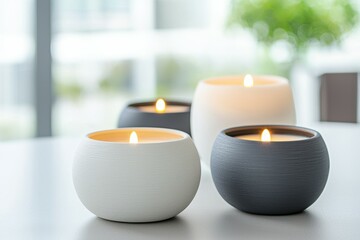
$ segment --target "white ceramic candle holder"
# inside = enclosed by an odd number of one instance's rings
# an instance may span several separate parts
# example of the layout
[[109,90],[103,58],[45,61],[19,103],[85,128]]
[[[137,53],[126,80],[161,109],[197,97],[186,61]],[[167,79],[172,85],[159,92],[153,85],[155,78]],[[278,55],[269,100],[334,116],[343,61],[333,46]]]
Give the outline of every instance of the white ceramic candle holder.
[[209,167],[210,159],[211,149],[217,135],[224,129],[237,126],[263,124],[275,124],[292,125],[296,123],[295,111],[292,92],[288,83],[287,79],[275,76],[253,76],[253,86],[244,87],[244,76],[233,76],[231,77],[222,77],[204,80],[198,84],[193,100],[191,112],[191,126],[192,136],[199,152],[201,158]]
[[[76,191],[81,201],[85,207],[97,216],[109,220],[127,222],[150,222],[164,220],[176,216],[188,206],[196,194],[199,184],[201,171],[199,156],[194,144],[188,134],[177,130],[158,128],[122,128],[91,133],[82,141],[76,153],[73,168],[73,180]],[[137,134],[139,143],[129,143],[129,137],[134,130]]]

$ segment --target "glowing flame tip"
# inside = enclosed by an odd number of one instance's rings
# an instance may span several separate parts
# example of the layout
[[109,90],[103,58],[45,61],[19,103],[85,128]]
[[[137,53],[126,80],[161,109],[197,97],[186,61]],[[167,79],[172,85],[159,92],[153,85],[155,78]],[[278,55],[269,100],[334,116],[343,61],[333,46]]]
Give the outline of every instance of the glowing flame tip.
[[261,141],[264,142],[270,142],[271,140],[271,135],[268,129],[264,129],[261,135]]
[[251,75],[250,74],[246,74],[248,75],[245,75],[244,80],[244,86],[250,88],[248,87],[253,87],[253,79]]
[[135,144],[138,143],[138,137],[136,132],[134,131],[132,131],[130,135],[130,140],[129,140],[131,144]]
[[166,107],[166,103],[164,99],[161,98],[157,100],[155,105],[156,109],[156,112],[161,113],[165,112]]

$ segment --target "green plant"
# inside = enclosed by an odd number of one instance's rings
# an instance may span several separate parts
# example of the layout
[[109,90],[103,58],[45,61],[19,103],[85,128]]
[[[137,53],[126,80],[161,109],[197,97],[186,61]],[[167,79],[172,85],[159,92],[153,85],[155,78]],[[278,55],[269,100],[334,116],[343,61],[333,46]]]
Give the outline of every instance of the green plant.
[[127,88],[128,81],[130,77],[131,73],[131,67],[129,62],[120,62],[109,66],[99,83],[99,89],[104,92],[107,93],[119,93],[117,92],[121,90]]
[[60,81],[56,81],[55,88],[56,93],[59,97],[69,99],[75,101],[79,99],[81,99],[80,98],[84,92],[84,90],[82,86],[75,80],[71,81],[65,82]]
[[353,29],[357,22],[358,18],[358,13],[355,7],[350,0],[233,0],[233,4],[231,10],[229,18],[229,25],[241,26],[252,31],[258,40],[260,42],[268,46],[280,40],[286,41],[293,46],[296,53],[299,54],[306,51],[310,45],[316,43],[322,46],[327,46],[341,42],[343,35]]

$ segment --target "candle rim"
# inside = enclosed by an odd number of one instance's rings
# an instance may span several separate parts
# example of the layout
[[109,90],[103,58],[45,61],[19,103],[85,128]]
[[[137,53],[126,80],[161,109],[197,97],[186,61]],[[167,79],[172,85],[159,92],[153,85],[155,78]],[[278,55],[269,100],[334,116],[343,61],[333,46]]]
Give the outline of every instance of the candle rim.
[[[186,133],[182,131],[174,129],[167,128],[147,127],[126,127],[124,128],[106,129],[93,132],[86,134],[86,139],[90,141],[99,142],[110,144],[129,145],[144,145],[157,144],[175,142],[182,141],[191,137]],[[133,144],[128,141],[119,141],[103,140],[95,138],[98,135],[110,134],[112,135],[119,132],[127,132],[128,134],[128,140],[130,137],[130,135],[132,131],[136,132],[139,138],[139,131],[144,131],[148,132],[155,131],[159,133],[164,132],[162,133],[167,133],[170,135],[174,135],[174,138],[168,139],[160,140],[145,142],[141,142],[141,138],[138,143],[134,144]]]
[[[244,79],[247,74],[245,75],[234,75],[222,76],[214,77],[202,80],[200,83],[209,86],[215,87],[232,88],[236,87],[249,89],[258,88],[264,88],[272,86],[276,86],[287,85],[289,84],[287,79],[285,77],[273,75],[251,75],[255,84],[251,87],[245,87],[243,84]],[[269,81],[269,83],[258,85],[256,85],[256,81],[260,81],[258,80],[261,79],[261,81]],[[226,82],[238,82],[238,84],[233,83],[227,84],[221,83],[221,81]],[[219,82],[220,83],[215,83],[215,82]]]
[[[190,112],[191,108],[191,103],[189,102],[184,101],[168,100],[164,98],[163,99],[165,100],[167,108],[169,106],[181,106],[190,108],[186,111],[176,112],[172,112],[168,113],[166,112],[161,114],[181,114],[185,113]],[[159,98],[155,99],[154,101],[154,99],[147,101],[137,101],[131,102],[127,104],[127,108],[128,108],[139,111],[139,107],[150,106],[154,106],[155,109],[156,100],[157,101],[158,99]],[[157,114],[159,113],[148,112],[142,111],[142,113],[147,114]]]
[[[161,99],[159,98],[155,98],[157,99],[153,99],[146,101],[148,100],[140,101],[133,101],[128,104],[128,106],[132,106],[136,107],[141,106],[151,106],[155,104],[158,99]],[[168,100],[165,98],[161,98],[164,99],[167,105],[184,106],[191,106],[191,103],[186,101],[184,101]]]
[[[272,134],[278,134],[300,136],[304,137],[304,139],[300,139],[285,141],[271,141],[271,143],[283,143],[290,142],[307,141],[318,137],[321,135],[316,131],[308,128],[289,125],[251,125],[245,126],[229,128],[222,131],[221,133],[228,137],[236,139],[240,141],[259,142],[263,143],[261,141],[252,140],[237,138],[243,135],[256,134],[261,134],[264,129],[268,129]],[[264,142],[265,144],[269,142]]]

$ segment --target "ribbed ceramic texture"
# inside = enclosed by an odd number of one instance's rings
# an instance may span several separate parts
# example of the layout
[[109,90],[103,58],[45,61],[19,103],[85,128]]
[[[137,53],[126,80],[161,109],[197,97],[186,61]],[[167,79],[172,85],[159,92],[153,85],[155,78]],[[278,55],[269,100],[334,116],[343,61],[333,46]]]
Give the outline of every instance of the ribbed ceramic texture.
[[186,133],[181,133],[187,137],[170,142],[135,144],[97,141],[86,138],[79,146],[75,155],[73,167],[73,181],[78,196],[85,207],[97,216],[109,220],[127,222],[148,222],[164,220],[176,216],[188,206],[196,194],[200,179],[200,160],[196,149],[190,137]]
[[[267,143],[256,141],[241,140],[227,135],[226,133],[236,133],[247,127],[226,130],[220,133],[215,142],[211,158],[211,169],[213,180],[219,193],[229,204],[238,209],[249,213],[273,215],[290,214],[300,212],[307,208],[316,201],[322,192],[327,181],[329,170],[329,155],[325,144],[320,134],[314,131],[315,135],[309,139],[289,142],[273,142]],[[300,128],[286,126],[282,127],[279,126],[278,129],[296,129]],[[255,127],[252,128],[262,129],[266,127]]]
[[167,101],[167,105],[172,105],[189,106],[189,111],[184,112],[172,113],[157,113],[145,112],[141,111],[136,107],[141,106],[155,106],[155,102],[148,102],[129,104],[121,113],[118,122],[117,127],[155,127],[175,129],[185,132],[191,136],[190,123],[190,111],[191,105],[190,103],[173,101]]
[[[292,92],[287,80],[281,77],[269,76],[263,76],[263,78],[271,79],[278,82],[277,84],[272,84],[261,86],[257,86],[250,88],[246,88],[241,85],[215,85],[207,83],[208,80],[203,80],[198,85],[193,100],[191,112],[191,124],[192,136],[201,158],[203,162],[210,166],[210,157],[213,144],[218,134],[226,128],[249,125],[266,124],[277,124],[292,125],[296,123],[295,111]],[[226,77],[218,78],[218,80],[237,81],[243,77],[236,76],[234,77]]]

